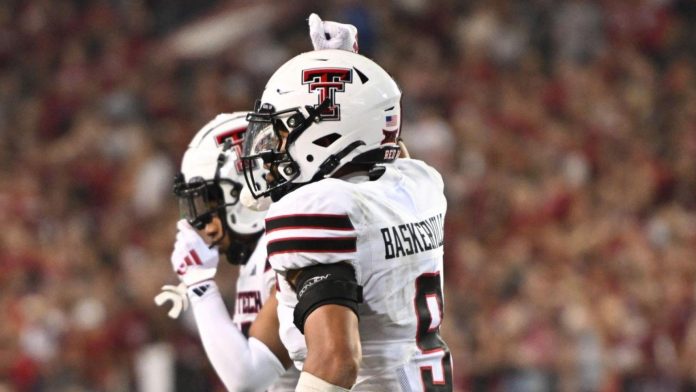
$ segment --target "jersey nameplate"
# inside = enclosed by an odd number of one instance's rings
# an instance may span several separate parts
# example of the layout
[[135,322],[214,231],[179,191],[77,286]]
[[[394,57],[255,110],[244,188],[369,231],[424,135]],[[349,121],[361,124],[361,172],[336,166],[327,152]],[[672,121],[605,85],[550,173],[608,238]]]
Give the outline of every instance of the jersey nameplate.
[[432,250],[443,246],[444,235],[443,231],[443,214],[439,214],[422,221],[403,224],[380,229],[384,243],[386,260]]

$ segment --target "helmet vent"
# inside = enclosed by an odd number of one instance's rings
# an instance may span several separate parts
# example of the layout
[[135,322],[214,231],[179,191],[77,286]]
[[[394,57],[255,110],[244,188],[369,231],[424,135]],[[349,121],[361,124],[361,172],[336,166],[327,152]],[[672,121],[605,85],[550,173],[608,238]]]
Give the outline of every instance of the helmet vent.
[[313,144],[317,145],[321,147],[328,147],[341,137],[341,135],[337,133],[334,133],[327,135],[313,141]]
[[365,74],[358,69],[354,67],[353,68],[356,72],[358,75],[360,79],[362,84],[365,84],[369,79]]

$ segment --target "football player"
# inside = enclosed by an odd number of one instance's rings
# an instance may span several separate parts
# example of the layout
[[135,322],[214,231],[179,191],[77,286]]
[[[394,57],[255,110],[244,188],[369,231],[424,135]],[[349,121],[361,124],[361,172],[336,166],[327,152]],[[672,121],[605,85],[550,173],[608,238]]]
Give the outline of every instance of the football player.
[[[267,261],[263,229],[264,212],[255,211],[264,207],[257,199],[251,209],[242,205],[244,185],[240,157],[241,145],[247,126],[246,113],[238,112],[219,115],[196,134],[184,155],[180,173],[175,180],[174,189],[183,219],[177,223],[178,232],[171,260],[173,268],[182,282],[179,286],[165,286],[155,300],[158,306],[170,301],[173,306],[168,315],[174,319],[191,304],[196,322],[206,354],[227,389],[231,391],[293,391],[300,373],[291,364],[289,357],[278,336],[277,303],[275,297],[275,275]],[[309,17],[310,35],[315,49],[333,48],[347,50],[357,50],[357,31],[354,26],[321,20],[315,13]],[[240,266],[234,317],[230,318],[214,279],[221,253],[229,262]]]
[[446,207],[441,175],[426,163],[412,159],[398,159],[402,93],[388,73],[370,59],[347,51],[327,50],[301,54],[282,65],[269,80],[254,112],[247,117],[250,123],[245,139],[243,165],[247,186],[256,198],[273,198],[265,220],[267,251],[271,266],[278,274],[278,316],[280,323],[280,338],[301,372],[296,391],[452,391],[452,368],[450,352],[438,333],[443,316],[443,225]]

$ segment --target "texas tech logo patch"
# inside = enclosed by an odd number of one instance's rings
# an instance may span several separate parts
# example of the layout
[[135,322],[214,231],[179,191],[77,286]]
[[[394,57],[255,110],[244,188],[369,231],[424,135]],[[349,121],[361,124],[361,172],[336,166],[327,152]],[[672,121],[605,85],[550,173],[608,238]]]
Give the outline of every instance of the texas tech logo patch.
[[352,69],[348,68],[318,68],[316,69],[308,69],[302,71],[302,83],[308,86],[308,91],[312,92],[318,89],[319,95],[317,106],[321,104],[328,97],[333,105],[321,112],[320,117],[323,120],[340,120],[340,105],[335,103],[335,92],[345,92],[345,83],[352,83]]
[[226,140],[231,140],[231,148],[234,148],[237,158],[235,162],[235,168],[238,173],[242,173],[243,169],[242,166],[242,162],[239,157],[243,156],[242,145],[243,139],[243,135],[246,131],[246,127],[242,127],[238,128],[233,128],[227,131],[221,133],[215,136],[215,141],[217,146],[220,146],[224,144]]

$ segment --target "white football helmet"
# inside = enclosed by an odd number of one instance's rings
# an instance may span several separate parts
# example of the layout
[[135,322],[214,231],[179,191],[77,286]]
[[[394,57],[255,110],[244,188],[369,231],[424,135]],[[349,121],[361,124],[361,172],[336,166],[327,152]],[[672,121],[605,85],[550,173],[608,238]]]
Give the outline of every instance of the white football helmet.
[[[373,61],[359,54],[340,50],[319,50],[298,55],[281,66],[268,81],[263,94],[254,111],[246,117],[250,124],[244,144],[244,170],[247,183],[255,198],[269,195],[275,200],[299,186],[331,176],[351,162],[356,167],[369,168],[378,163],[393,161],[399,154],[398,140],[401,121],[400,90],[388,73]],[[270,169],[270,175],[262,173],[259,167]],[[287,131],[287,138],[283,144],[283,131]]]
[[194,227],[200,230],[212,219],[213,214],[220,216],[227,229],[241,236],[260,234],[264,227],[265,212],[254,211],[245,207],[239,202],[244,180],[240,157],[243,138],[247,128],[246,111],[227,114],[221,114],[200,129],[190,143],[183,157],[181,169],[174,182],[174,192],[178,199],[181,215]]

